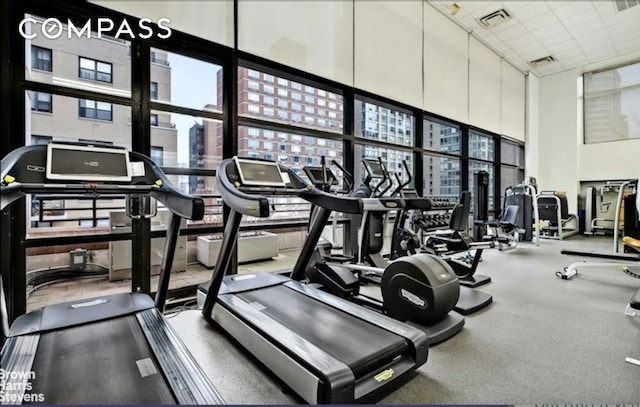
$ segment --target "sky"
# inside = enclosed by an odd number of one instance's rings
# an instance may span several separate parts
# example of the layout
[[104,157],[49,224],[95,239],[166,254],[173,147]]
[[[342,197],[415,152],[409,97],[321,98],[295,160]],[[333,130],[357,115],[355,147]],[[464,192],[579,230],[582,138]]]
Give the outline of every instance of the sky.
[[[222,68],[213,64],[170,53],[168,58],[171,69],[171,104],[196,109],[201,109],[207,104],[215,104],[217,100],[217,71]],[[172,113],[171,122],[175,124],[178,131],[178,166],[187,166],[189,162],[189,128],[196,122],[202,125],[202,118]]]

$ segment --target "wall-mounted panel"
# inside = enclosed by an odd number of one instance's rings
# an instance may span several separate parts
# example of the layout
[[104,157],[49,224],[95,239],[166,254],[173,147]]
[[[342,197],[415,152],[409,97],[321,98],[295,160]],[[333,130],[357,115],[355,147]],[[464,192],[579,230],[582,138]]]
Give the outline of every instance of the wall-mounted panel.
[[126,1],[102,0],[89,0],[93,3],[139,18],[149,18],[155,22],[162,18],[167,18],[171,21],[168,25],[171,29],[176,30],[233,48],[233,0],[219,0],[207,2],[199,1]]
[[501,133],[501,58],[483,44],[471,36],[469,39],[469,124],[497,133]]
[[348,85],[353,85],[353,3],[339,0],[315,1],[297,1],[287,0],[271,2],[256,0],[238,0],[238,47],[242,50],[310,73]]
[[502,59],[501,76],[501,133],[507,136],[523,141],[525,140],[525,99],[526,95],[525,90],[525,79],[523,74],[507,62]]
[[423,100],[422,69],[422,16],[423,2],[411,1],[383,1],[355,0],[355,37],[354,41],[355,67],[355,87],[420,108]]
[[466,123],[469,119],[468,90],[468,59],[469,37],[466,32],[431,6],[425,2],[424,9],[424,97],[423,108],[427,111]]

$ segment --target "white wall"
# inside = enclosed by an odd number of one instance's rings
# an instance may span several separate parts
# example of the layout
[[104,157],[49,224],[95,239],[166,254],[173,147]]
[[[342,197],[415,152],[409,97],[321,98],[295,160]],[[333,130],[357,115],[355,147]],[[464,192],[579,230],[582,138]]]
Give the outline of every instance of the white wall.
[[493,132],[501,133],[501,58],[483,44],[471,36],[469,42],[469,123]]
[[469,73],[468,69],[469,49],[469,35],[459,27],[433,7],[425,5],[424,10],[425,27],[424,32],[424,96],[423,109],[465,123],[469,122]]
[[525,78],[522,73],[504,60],[501,60],[501,67],[501,133],[521,141],[525,141],[525,101],[526,97],[525,88]]
[[539,105],[538,156],[539,162],[537,179],[540,190],[566,190],[570,213],[577,213],[577,199],[579,187],[578,158],[578,121],[579,117],[578,106],[578,95],[577,78],[579,73],[576,69],[544,77],[539,80]]
[[409,1],[382,1],[356,0],[354,20],[354,82],[356,88],[365,89],[373,93],[415,106],[421,106],[423,95],[422,72],[422,22],[423,2]]
[[233,0],[217,0],[212,2],[194,1],[132,1],[110,0],[90,0],[90,2],[139,18],[147,17],[155,21],[161,18],[169,18],[172,22],[168,25],[173,30],[178,30],[214,42],[231,47],[233,47]]
[[[238,49],[350,86],[493,132],[524,141],[525,126],[524,109],[525,88],[524,75],[443,15],[430,3],[413,0],[376,1],[364,0],[238,0]],[[142,1],[90,0],[96,4],[138,17],[148,17],[155,20],[164,17],[171,19],[170,27],[214,42],[233,47],[233,0],[201,1]]]
[[275,1],[253,0],[239,0],[238,5],[238,49],[348,85],[353,85],[353,2],[337,0],[316,1],[312,0],[281,0]]

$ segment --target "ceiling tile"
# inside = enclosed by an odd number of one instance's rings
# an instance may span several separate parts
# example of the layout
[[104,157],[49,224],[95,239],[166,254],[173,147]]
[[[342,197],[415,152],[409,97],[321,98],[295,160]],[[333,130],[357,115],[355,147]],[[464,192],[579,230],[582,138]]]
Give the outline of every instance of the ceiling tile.
[[548,25],[558,22],[558,19],[554,13],[550,11],[544,13],[526,20],[522,21],[523,26],[528,30],[531,31],[542,28]]
[[[582,13],[586,11],[591,11],[595,13],[595,10],[591,1],[574,1],[564,5],[554,8],[552,5],[553,12],[562,20]],[[552,1],[549,3],[556,3],[558,2]]]
[[580,26],[574,27],[570,29],[572,37],[577,39],[581,37],[582,35],[587,34],[596,30],[604,30],[604,27],[600,21],[592,21],[594,22],[587,23]]
[[563,25],[568,28],[571,28],[586,24],[595,21],[599,21],[600,17],[595,11],[593,8],[568,17],[558,17]]
[[517,24],[503,30],[495,32],[495,35],[502,40],[505,41],[527,33],[527,31],[521,24]]
[[605,60],[613,58],[617,56],[617,52],[615,48],[611,47],[605,47],[598,49],[589,51],[586,55],[590,62],[596,62]]
[[531,31],[531,34],[535,37],[541,40],[547,38],[560,42],[572,39],[572,37],[567,30],[562,24],[558,22],[559,23],[549,25],[537,30]]
[[527,5],[513,11],[514,17],[517,19],[522,21],[545,13],[551,10],[546,3],[538,1],[539,2],[528,2]]
[[550,8],[555,9],[568,5],[569,5],[577,2],[571,1],[551,1],[549,2],[545,2],[548,4]]

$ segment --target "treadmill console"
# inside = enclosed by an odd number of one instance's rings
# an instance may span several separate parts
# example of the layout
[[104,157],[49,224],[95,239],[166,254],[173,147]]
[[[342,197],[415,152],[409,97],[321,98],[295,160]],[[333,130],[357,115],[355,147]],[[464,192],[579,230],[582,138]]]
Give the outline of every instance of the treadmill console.
[[128,151],[124,148],[110,147],[97,147],[90,145],[78,145],[50,143],[47,147],[46,172],[47,179],[52,180],[130,182],[132,177]]
[[362,161],[364,165],[366,171],[372,179],[382,179],[386,177],[384,169],[379,161],[366,159]]
[[233,157],[236,164],[240,181],[243,186],[264,186],[285,188],[288,182],[286,180],[277,163],[272,161],[263,161]]
[[325,172],[324,178],[322,169],[323,167],[306,166],[302,168],[311,182],[317,187],[321,187],[325,186],[325,179],[326,181],[326,185],[334,186],[339,184],[337,179],[333,173],[329,168],[325,167],[324,166]]

